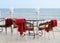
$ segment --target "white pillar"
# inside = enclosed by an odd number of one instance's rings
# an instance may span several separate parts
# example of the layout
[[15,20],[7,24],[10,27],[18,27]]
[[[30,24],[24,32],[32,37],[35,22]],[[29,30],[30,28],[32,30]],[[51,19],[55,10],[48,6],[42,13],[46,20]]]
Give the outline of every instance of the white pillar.
[[10,17],[13,18],[14,9],[12,7],[10,10]]
[[39,20],[39,12],[40,14],[39,8],[34,9],[36,10],[37,20]]

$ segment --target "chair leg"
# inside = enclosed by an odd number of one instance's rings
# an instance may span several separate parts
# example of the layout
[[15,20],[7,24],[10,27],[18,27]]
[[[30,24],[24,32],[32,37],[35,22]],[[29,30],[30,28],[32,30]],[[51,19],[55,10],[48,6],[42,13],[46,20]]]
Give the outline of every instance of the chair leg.
[[13,30],[11,25],[11,34],[13,34]]
[[30,32],[29,30],[29,37],[31,33]]
[[46,36],[46,32],[44,30],[43,35],[44,35],[43,38],[47,37]]
[[53,39],[55,39],[54,31],[52,31],[53,35]]
[[33,30],[34,35],[32,36],[34,36],[33,39],[35,39],[35,32]]
[[7,27],[5,27],[5,30],[7,36]]
[[40,33],[40,35],[38,34],[40,37],[43,35],[43,31],[41,30],[39,31],[42,31],[38,33]]
[[0,31],[1,33],[3,30],[3,28],[1,28]]
[[48,32],[48,38],[50,41],[50,32]]

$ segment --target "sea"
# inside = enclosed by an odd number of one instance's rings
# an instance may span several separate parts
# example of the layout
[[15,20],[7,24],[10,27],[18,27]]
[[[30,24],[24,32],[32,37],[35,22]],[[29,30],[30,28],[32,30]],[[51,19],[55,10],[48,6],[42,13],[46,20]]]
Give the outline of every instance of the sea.
[[[38,20],[43,19],[47,20],[56,19],[60,22],[60,8],[40,8],[39,11],[39,16],[36,12],[36,9],[34,8],[14,8],[13,10],[12,17],[15,18],[25,18],[29,20],[32,19],[30,20],[35,20],[40,19]],[[7,8],[1,8],[0,11],[0,18],[7,18],[11,16],[11,9]]]

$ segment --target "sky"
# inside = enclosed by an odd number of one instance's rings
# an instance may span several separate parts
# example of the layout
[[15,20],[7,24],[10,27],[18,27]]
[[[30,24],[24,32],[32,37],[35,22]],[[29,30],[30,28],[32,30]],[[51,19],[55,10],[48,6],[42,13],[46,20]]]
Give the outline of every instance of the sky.
[[0,0],[0,8],[60,8],[60,0]]

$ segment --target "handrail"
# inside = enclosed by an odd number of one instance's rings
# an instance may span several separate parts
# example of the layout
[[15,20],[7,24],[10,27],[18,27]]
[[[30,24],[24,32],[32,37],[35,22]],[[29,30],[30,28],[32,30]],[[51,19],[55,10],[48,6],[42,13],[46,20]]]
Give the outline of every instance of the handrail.
[[0,22],[3,21],[7,20],[4,18],[0,18]]
[[40,19],[42,20],[25,20],[28,21],[44,21],[44,19]]

